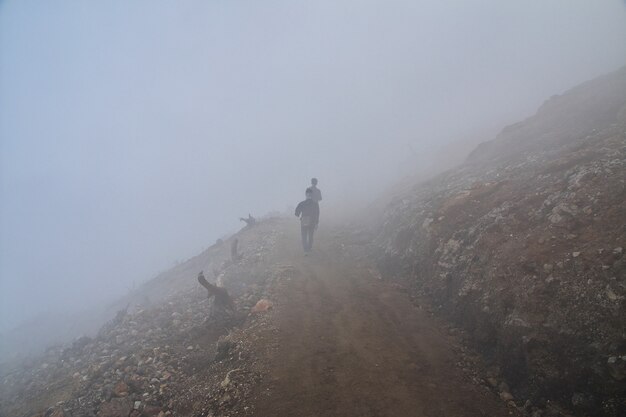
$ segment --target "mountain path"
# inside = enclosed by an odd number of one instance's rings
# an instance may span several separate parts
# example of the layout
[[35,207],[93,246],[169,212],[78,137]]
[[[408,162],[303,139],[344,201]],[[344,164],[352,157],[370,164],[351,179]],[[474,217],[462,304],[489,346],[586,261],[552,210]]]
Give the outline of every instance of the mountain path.
[[310,417],[314,416],[361,417],[509,416],[516,413],[485,387],[475,384],[459,369],[450,339],[432,317],[412,303],[407,294],[373,276],[366,267],[343,253],[341,246],[330,233],[320,232],[313,253],[305,257],[299,245],[298,227],[295,223],[291,230],[281,238],[274,262],[284,273],[274,293],[275,309],[272,314],[276,330],[271,336],[273,348],[268,350],[265,360],[269,374],[263,378],[254,408],[258,416],[285,416]]

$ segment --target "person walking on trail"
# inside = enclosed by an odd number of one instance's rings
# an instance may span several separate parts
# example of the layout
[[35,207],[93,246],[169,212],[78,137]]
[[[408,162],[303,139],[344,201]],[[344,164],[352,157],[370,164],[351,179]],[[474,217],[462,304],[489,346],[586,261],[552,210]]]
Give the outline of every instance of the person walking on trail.
[[318,204],[322,199],[322,197],[321,190],[317,188],[317,184],[318,182],[317,178],[312,178],[311,181],[311,187],[308,187],[312,190],[313,194],[313,200],[317,202]]
[[313,243],[313,236],[319,222],[319,204],[314,198],[314,192],[312,188],[307,188],[305,193],[306,199],[298,204],[295,211],[295,215],[300,218],[301,226],[302,242],[305,255],[309,253],[312,249]]

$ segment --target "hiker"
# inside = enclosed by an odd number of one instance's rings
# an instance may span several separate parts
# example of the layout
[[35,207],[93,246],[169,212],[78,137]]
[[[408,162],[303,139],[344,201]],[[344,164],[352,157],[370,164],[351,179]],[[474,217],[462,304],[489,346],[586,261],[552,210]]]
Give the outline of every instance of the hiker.
[[305,193],[306,199],[298,204],[295,211],[295,215],[300,218],[301,224],[302,242],[305,255],[312,250],[314,232],[317,228],[319,220],[319,206],[318,202],[314,200],[314,190],[310,187],[307,188]]
[[312,190],[313,194],[313,200],[317,202],[318,204],[322,199],[322,197],[321,190],[317,188],[317,184],[318,182],[317,178],[312,178],[311,181],[311,187],[308,187]]

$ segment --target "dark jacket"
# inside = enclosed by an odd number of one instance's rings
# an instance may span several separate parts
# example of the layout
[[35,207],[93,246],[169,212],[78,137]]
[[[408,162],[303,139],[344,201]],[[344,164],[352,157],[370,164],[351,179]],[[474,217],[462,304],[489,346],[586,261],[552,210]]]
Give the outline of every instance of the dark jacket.
[[295,215],[300,218],[303,226],[317,226],[319,222],[319,204],[315,200],[311,199],[307,199],[299,203],[295,211]]
[[320,188],[319,190],[316,186],[312,186],[308,188],[312,191],[313,195],[313,200],[319,203],[322,199],[322,196]]

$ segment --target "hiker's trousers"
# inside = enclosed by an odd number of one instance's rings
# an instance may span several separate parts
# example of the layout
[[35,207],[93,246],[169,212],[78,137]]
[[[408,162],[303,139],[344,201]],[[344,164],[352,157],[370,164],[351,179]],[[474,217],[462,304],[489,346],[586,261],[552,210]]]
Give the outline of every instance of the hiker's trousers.
[[302,242],[304,251],[307,252],[311,251],[313,244],[313,238],[315,230],[315,226],[310,226],[301,225]]

